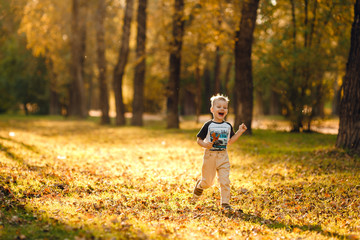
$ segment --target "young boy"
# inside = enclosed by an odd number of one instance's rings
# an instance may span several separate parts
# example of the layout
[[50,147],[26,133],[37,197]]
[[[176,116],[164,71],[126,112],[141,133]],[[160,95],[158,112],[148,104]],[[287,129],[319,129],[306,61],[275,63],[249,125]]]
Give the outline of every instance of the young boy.
[[198,180],[193,191],[193,199],[198,200],[202,194],[204,189],[211,187],[214,183],[214,179],[217,173],[221,189],[221,206],[223,210],[232,211],[232,207],[229,203],[230,197],[230,182],[229,178],[230,166],[228,155],[226,150],[227,146],[233,143],[246,131],[247,127],[243,124],[239,125],[239,129],[235,134],[231,124],[224,119],[228,113],[228,104],[229,100],[226,96],[217,94],[216,96],[211,97],[211,106],[210,110],[214,118],[205,123],[197,135],[197,143],[205,149],[202,168],[202,176],[201,180]]

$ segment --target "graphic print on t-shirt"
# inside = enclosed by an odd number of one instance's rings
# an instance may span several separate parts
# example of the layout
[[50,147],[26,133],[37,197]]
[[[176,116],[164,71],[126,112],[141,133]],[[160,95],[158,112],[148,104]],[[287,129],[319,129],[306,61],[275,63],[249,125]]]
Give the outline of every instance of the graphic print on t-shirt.
[[227,122],[218,123],[211,120],[207,122],[206,122],[200,130],[197,135],[197,137],[205,141],[206,142],[213,142],[213,147],[209,150],[214,151],[219,151],[226,150],[226,148],[228,141],[234,134],[234,132],[231,124]]
[[216,150],[218,151],[225,150],[227,145],[229,132],[229,128],[220,127],[216,127],[214,126],[209,129],[210,135],[210,140],[213,144],[213,148],[210,150]]

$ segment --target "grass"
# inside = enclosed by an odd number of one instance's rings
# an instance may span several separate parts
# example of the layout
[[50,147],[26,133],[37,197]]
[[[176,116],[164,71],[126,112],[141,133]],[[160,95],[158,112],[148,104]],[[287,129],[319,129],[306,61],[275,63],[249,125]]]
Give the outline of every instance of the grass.
[[191,194],[195,182],[200,176],[203,150],[195,143],[195,136],[201,125],[188,120],[182,122],[181,130],[166,130],[163,123],[154,121],[142,128],[130,127],[99,126],[96,120],[85,121],[67,120],[55,117],[32,118],[0,116],[0,239],[7,239],[359,239],[360,233],[360,159],[334,147],[336,136],[315,133],[301,134],[254,129],[254,136],[243,136],[228,149],[231,163],[232,198],[231,203],[237,209],[241,209],[245,212],[223,213],[219,210],[219,198],[218,185],[205,191],[203,198],[196,204],[190,204]]

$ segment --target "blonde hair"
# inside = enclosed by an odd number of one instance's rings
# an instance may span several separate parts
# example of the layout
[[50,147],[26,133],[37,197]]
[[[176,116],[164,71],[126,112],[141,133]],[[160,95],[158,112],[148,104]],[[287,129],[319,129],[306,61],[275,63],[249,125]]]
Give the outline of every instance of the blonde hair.
[[228,104],[230,100],[229,99],[227,96],[220,94],[216,94],[218,95],[213,95],[210,99],[211,103],[211,107],[213,107],[214,102],[218,100],[222,100],[227,102]]

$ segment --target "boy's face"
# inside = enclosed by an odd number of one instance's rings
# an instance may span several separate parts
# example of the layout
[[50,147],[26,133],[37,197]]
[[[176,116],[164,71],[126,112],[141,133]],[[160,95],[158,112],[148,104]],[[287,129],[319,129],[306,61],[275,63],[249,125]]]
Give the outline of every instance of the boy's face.
[[227,101],[220,99],[214,101],[213,105],[210,110],[213,115],[214,121],[219,122],[220,122],[224,121],[226,116],[228,113],[228,105]]

